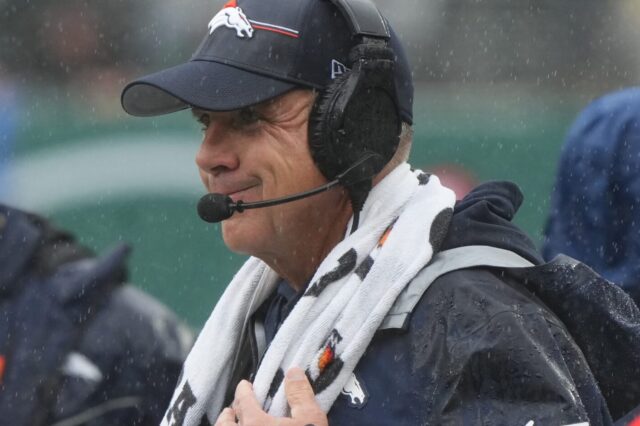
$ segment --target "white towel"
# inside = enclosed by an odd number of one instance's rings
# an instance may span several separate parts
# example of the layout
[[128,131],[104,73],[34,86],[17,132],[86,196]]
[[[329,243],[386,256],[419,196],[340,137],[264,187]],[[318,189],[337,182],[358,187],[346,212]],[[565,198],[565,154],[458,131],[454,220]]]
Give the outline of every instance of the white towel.
[[[285,371],[295,366],[305,369],[316,394],[316,399],[323,410],[328,411],[343,388],[381,323],[402,290],[431,259],[447,231],[455,201],[455,193],[441,185],[438,177],[411,170],[407,163],[395,169],[373,188],[361,213],[359,228],[337,245],[321,263],[304,294],[278,330],[259,366],[253,385],[258,400],[266,411],[275,416],[287,416],[289,410],[284,392],[283,379]],[[231,281],[200,334],[184,365],[183,372],[162,425],[199,425],[204,413],[212,423],[220,413],[245,320],[259,307],[274,290],[278,279],[277,274],[259,259],[250,258]]]

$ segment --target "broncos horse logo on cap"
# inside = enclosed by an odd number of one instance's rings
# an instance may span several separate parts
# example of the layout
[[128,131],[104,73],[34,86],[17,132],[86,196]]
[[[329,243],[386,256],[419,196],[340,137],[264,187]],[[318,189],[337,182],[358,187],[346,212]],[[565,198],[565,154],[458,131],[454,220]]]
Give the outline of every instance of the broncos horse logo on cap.
[[208,25],[209,30],[209,34],[211,34],[218,28],[224,26],[228,28],[235,29],[238,37],[243,38],[252,38],[254,30],[251,24],[242,10],[237,4],[236,0],[230,0],[211,20]]
[[299,31],[284,26],[248,19],[242,9],[237,6],[237,0],[230,0],[213,18],[208,25],[210,35],[218,28],[223,26],[228,28],[235,29],[236,33],[239,38],[252,38],[255,30],[263,30],[297,39],[299,36]]

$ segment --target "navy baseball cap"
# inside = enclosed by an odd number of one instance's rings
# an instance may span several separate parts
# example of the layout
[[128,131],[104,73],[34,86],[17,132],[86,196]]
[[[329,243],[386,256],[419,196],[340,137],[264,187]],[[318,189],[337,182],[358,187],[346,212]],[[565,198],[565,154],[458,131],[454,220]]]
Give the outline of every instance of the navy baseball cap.
[[[220,11],[212,10],[212,18],[208,24],[207,34],[190,61],[135,80],[124,88],[121,99],[124,110],[133,116],[151,116],[169,113],[191,107],[213,111],[227,111],[239,109],[265,101],[297,88],[324,89],[334,79],[349,68],[349,53],[358,41],[352,34],[346,19],[329,0],[230,0]],[[394,76],[402,120],[412,124],[413,85],[410,68],[406,54],[396,34],[391,30],[390,46],[396,57]]]

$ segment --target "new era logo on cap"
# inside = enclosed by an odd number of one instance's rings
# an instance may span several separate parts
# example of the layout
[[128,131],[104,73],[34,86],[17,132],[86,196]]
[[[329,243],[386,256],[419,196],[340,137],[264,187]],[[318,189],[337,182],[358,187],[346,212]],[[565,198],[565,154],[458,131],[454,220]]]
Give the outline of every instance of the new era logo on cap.
[[344,64],[334,59],[331,62],[331,79],[333,80],[337,78],[339,76],[346,73],[349,70]]

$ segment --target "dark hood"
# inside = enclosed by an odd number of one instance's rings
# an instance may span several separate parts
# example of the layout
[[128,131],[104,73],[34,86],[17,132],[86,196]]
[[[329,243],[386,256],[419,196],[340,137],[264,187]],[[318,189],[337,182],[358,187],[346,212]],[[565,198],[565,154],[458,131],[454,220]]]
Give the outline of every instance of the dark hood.
[[51,273],[61,264],[85,258],[92,256],[92,251],[77,243],[74,236],[67,232],[56,228],[41,216],[23,211],[0,203],[0,295],[11,293],[19,284],[20,278],[30,273],[45,276]]
[[463,199],[456,204],[448,233],[442,245],[442,250],[471,245],[486,245],[512,251],[525,258],[535,264],[543,263],[542,258],[527,235],[511,222],[523,200],[523,196],[518,186],[510,182],[488,182],[478,186]]
[[22,212],[0,204],[0,294],[8,293],[12,291],[14,284],[26,268],[28,268],[32,258],[38,247],[41,235],[41,231],[29,221],[26,214]]
[[570,128],[561,152],[554,184],[542,251],[545,259],[549,260],[562,253],[584,262],[604,277],[624,288],[640,305],[640,252],[638,248],[640,195],[640,86],[609,94],[592,102],[579,115]]

